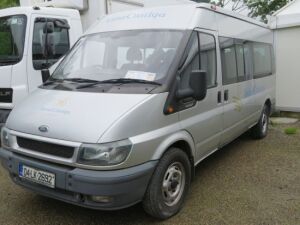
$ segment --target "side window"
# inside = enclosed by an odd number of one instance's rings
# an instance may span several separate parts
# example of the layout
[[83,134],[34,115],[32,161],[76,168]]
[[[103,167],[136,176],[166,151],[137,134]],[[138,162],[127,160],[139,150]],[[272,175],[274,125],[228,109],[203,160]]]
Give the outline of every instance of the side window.
[[252,50],[251,52],[252,47],[250,46],[252,46],[250,42],[245,42],[243,46],[244,50],[245,67],[245,70],[246,80],[250,80],[254,77],[252,76],[253,72],[251,71],[253,71],[252,54]]
[[253,43],[253,51],[254,71],[254,78],[257,78],[265,76],[273,74],[272,73],[272,50],[271,45],[262,43]]
[[199,70],[200,68],[199,49],[199,45],[198,34],[197,32],[193,32],[193,33],[188,44],[187,49],[185,55],[186,55],[184,64],[182,67],[181,77],[180,88],[184,89],[189,87],[189,77],[190,73],[194,70]]
[[245,61],[244,52],[244,48],[242,44],[238,44],[235,46],[236,50],[237,67],[238,82],[239,81],[245,81],[246,77],[245,79]]
[[[47,33],[47,29],[45,29],[45,24],[48,22],[54,21],[54,19],[47,18],[37,18],[35,21],[33,35],[32,52],[33,66],[35,70],[40,70],[48,67],[52,65],[58,61],[70,48],[68,28],[59,28],[54,26],[54,33]],[[48,45],[45,43],[48,42]]]
[[225,85],[235,83],[237,82],[237,65],[236,54],[234,40],[235,39],[219,37],[221,52],[222,65],[223,83]]
[[207,34],[203,33],[199,33],[200,43],[200,49],[201,55],[200,68],[201,70],[205,70],[207,73],[207,86],[208,88],[213,87],[216,85],[217,66],[216,59],[216,45],[214,36]]

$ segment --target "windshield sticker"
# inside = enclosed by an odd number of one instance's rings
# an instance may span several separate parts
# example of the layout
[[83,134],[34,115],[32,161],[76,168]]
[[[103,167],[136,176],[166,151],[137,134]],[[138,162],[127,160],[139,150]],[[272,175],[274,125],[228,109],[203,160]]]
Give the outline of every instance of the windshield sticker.
[[145,72],[141,71],[128,71],[125,77],[125,78],[132,79],[137,79],[149,81],[154,81],[156,77],[156,73]]

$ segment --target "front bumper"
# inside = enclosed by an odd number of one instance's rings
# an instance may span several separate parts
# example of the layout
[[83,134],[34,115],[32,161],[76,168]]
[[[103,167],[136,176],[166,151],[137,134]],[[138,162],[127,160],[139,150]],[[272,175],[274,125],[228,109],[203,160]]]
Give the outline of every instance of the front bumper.
[[12,110],[0,109],[0,127],[3,127],[6,122],[7,119],[11,111]]
[[[113,171],[98,171],[86,170],[62,166],[25,157],[2,148],[0,150],[0,160],[3,166],[9,173],[13,181],[19,185],[45,196],[73,204],[89,208],[105,210],[114,210],[128,207],[141,201],[145,193],[149,182],[158,161],[151,161],[141,165],[125,169]],[[56,175],[56,182],[55,189],[48,188],[22,179],[18,176],[19,165],[20,163],[31,167],[53,173]],[[90,196],[104,196],[108,197],[112,200],[104,203],[95,202],[91,200]]]

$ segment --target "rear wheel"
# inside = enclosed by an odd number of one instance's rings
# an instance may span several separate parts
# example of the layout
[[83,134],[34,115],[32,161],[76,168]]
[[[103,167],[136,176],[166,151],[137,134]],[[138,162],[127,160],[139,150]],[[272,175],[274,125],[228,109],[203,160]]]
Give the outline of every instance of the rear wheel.
[[191,176],[191,165],[188,156],[181,150],[177,148],[171,148],[161,159],[154,173],[147,190],[145,196],[143,203],[143,207],[148,214],[159,219],[166,219],[178,213],[182,207],[190,186]]
[[267,136],[268,132],[269,122],[270,110],[268,106],[266,105],[265,105],[262,112],[261,116],[258,122],[251,130],[251,134],[253,138],[257,139],[261,139]]

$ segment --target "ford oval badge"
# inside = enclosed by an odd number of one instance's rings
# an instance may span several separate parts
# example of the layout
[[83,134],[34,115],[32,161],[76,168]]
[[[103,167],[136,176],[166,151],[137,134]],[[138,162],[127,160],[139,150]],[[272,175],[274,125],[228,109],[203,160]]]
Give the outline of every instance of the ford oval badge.
[[43,125],[38,128],[40,132],[46,133],[46,131],[47,133],[49,129],[48,126]]

